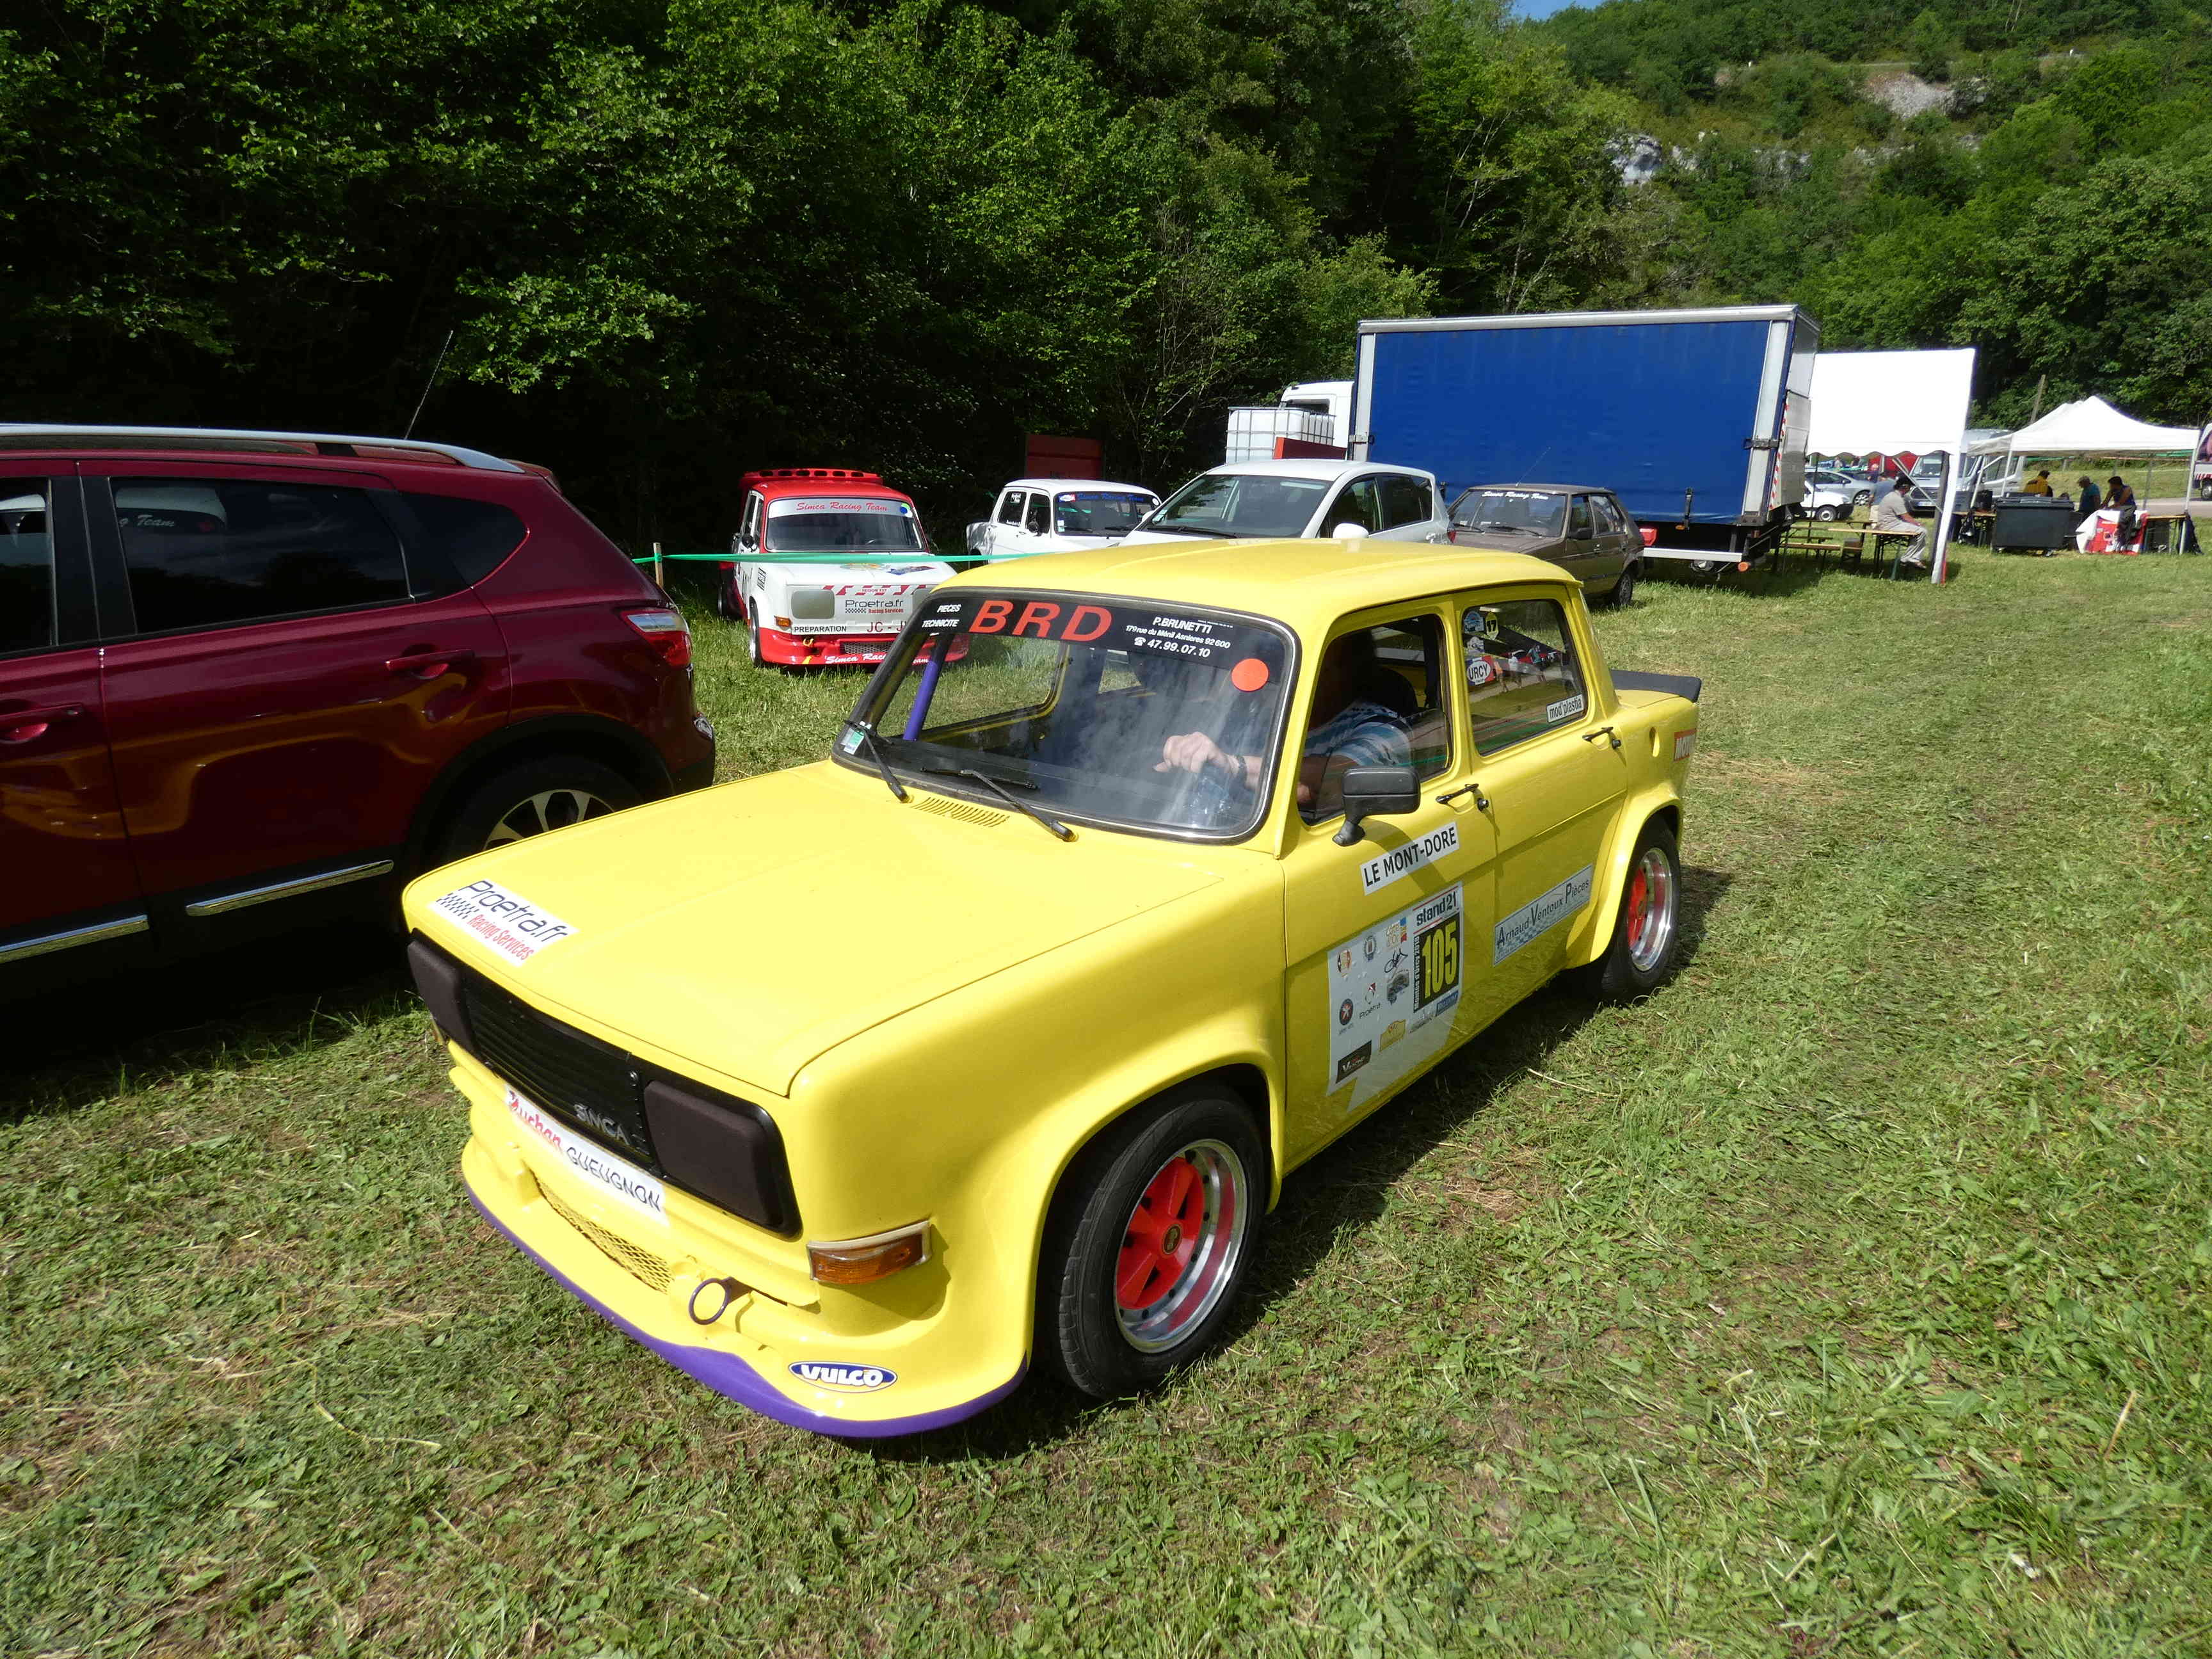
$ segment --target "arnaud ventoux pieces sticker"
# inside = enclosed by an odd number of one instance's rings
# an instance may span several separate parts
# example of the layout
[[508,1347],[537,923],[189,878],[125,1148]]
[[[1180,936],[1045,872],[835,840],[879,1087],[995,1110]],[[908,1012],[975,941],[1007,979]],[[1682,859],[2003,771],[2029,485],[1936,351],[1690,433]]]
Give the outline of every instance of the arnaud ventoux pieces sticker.
[[1347,1109],[1354,1109],[1415,1070],[1440,1051],[1448,1037],[1463,981],[1464,952],[1462,887],[1455,884],[1344,941],[1332,950],[1329,959],[1330,1091],[1351,1084]]
[[490,880],[479,880],[449,892],[434,902],[431,908],[451,918],[505,957],[518,963],[527,961],[538,951],[575,934],[576,929]]

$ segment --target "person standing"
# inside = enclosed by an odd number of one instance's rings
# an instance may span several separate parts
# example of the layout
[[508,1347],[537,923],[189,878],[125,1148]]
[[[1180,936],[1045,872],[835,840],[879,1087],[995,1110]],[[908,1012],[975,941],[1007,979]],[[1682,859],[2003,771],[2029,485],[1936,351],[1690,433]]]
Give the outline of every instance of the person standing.
[[1888,535],[1910,537],[1897,562],[1902,568],[1926,569],[1928,538],[1926,529],[1912,514],[1900,480],[1891,478],[1875,501],[1873,515],[1873,531],[1877,538]]
[[2085,475],[2078,477],[2077,521],[2085,520],[2100,509],[2101,497],[2098,486],[2092,478]]

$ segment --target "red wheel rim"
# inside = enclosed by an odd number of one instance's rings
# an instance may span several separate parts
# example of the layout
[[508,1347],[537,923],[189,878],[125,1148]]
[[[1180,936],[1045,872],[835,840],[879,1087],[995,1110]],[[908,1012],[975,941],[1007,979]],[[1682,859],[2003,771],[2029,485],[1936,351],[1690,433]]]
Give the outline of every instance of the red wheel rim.
[[1647,878],[1644,868],[1640,863],[1633,876],[1629,896],[1629,942],[1632,950],[1641,946],[1649,920],[1649,896]]
[[1131,1214],[1116,1266],[1115,1285],[1117,1305],[1132,1312],[1150,1309],[1167,1295],[1182,1277],[1198,1248],[1205,1228],[1206,1196],[1203,1183],[1188,1159],[1178,1157],[1162,1168],[1149,1183]]

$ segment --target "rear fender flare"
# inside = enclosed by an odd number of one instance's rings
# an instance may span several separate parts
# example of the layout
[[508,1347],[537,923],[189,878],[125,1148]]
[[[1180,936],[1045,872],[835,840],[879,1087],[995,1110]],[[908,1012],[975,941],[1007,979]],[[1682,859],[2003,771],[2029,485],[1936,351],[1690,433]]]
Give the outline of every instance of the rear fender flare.
[[1655,819],[1668,820],[1679,848],[1681,828],[1681,800],[1671,787],[1651,787],[1631,798],[1616,820],[1616,830],[1601,858],[1597,900],[1570,944],[1565,965],[1571,968],[1587,965],[1601,957],[1612,941],[1632,857],[1645,827]]

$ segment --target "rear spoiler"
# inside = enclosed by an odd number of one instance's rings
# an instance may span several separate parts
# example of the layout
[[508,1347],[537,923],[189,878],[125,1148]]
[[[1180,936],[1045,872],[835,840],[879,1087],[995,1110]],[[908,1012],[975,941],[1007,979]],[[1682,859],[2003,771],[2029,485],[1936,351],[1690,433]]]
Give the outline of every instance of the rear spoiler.
[[1677,696],[1694,703],[1698,701],[1702,687],[1702,679],[1695,677],[1627,671],[1613,672],[1612,678],[1616,690],[1636,690],[1654,691]]

